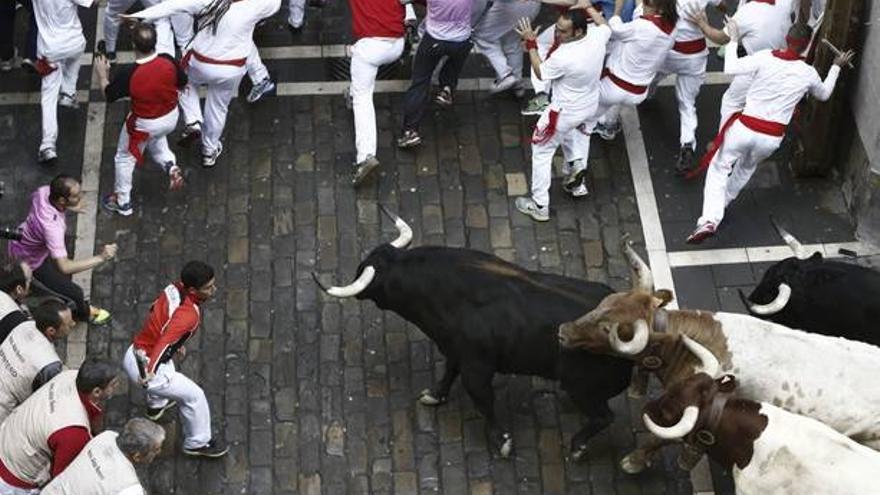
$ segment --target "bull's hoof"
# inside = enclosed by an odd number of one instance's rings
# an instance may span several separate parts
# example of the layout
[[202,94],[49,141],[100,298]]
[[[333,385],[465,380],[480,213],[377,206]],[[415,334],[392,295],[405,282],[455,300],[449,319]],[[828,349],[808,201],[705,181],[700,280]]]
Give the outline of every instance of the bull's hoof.
[[642,472],[651,464],[643,451],[638,449],[625,456],[620,462],[620,466],[621,470],[628,474],[634,475]]
[[428,389],[424,389],[424,390],[420,392],[418,399],[419,403],[426,406],[437,406],[442,404],[446,402],[446,397],[444,396],[438,397],[434,395],[432,391]]
[[576,446],[572,446],[571,455],[571,459],[576,462],[580,462],[586,458],[588,451],[586,444],[581,444]]
[[500,456],[503,458],[509,458],[513,451],[513,441],[512,436],[508,433],[503,433],[501,436],[501,442],[499,450]]

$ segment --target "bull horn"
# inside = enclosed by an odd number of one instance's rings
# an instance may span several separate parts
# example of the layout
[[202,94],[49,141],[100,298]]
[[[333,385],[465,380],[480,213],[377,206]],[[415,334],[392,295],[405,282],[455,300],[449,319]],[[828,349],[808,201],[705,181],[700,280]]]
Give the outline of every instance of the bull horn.
[[695,373],[705,373],[714,378],[720,374],[721,368],[720,363],[716,357],[710,350],[687,336],[682,334],[682,340],[686,348],[690,351],[701,361],[701,365],[694,369]]
[[773,216],[770,216],[770,221],[780,236],[790,248],[795,256],[799,259],[805,259],[808,257],[806,254],[802,243],[790,233],[781,226],[777,222]]
[[631,268],[633,280],[633,290],[649,293],[653,292],[654,286],[653,276],[650,269],[647,265],[638,255],[632,247],[632,242],[628,233],[622,236],[621,241],[621,248]]
[[791,287],[783,282],[779,284],[778,293],[774,301],[767,304],[749,304],[748,307],[751,313],[763,316],[775,314],[783,310],[790,300],[792,291]]
[[647,413],[643,413],[643,420],[648,430],[653,434],[659,438],[668,440],[679,439],[690,433],[696,425],[700,411],[697,406],[687,406],[684,411],[681,418],[677,424],[669,427],[663,427],[656,424]]
[[367,288],[372,281],[375,275],[375,269],[371,266],[366,266],[363,270],[361,274],[354,282],[347,286],[339,287],[333,286],[327,287],[318,279],[317,275],[313,271],[312,275],[316,282],[323,291],[332,296],[342,298],[354,297]]
[[383,213],[391,219],[394,223],[399,232],[398,238],[391,242],[392,246],[399,249],[404,248],[410,244],[413,234],[412,230],[406,222],[397,215],[391,212],[383,205],[379,204],[379,207]]
[[616,326],[611,329],[609,337],[611,347],[618,353],[626,355],[636,355],[643,351],[647,346],[650,333],[648,326],[647,321],[643,319],[639,319],[634,324],[634,334],[632,339],[628,342],[623,342],[618,335],[618,327]]

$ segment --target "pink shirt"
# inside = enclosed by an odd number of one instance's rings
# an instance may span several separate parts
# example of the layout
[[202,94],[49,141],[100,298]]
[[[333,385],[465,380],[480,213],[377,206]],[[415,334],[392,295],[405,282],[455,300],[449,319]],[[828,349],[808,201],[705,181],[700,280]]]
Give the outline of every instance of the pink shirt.
[[28,264],[31,269],[36,270],[49,257],[56,258],[69,257],[65,244],[66,222],[65,214],[53,206],[49,201],[49,185],[38,188],[33,194],[30,211],[26,219],[20,226],[22,233],[22,241],[10,241],[8,249],[10,256]]

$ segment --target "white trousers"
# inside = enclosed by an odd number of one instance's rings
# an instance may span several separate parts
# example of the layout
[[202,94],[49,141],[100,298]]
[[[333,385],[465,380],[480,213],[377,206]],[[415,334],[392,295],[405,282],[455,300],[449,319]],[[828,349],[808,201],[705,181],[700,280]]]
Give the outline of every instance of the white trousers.
[[719,225],[723,218],[725,209],[738,195],[745,186],[760,162],[769,157],[780,145],[782,138],[752,131],[737,120],[728,130],[721,146],[709,166],[705,182],[702,214],[698,221],[698,227],[710,221]]
[[670,74],[676,74],[675,90],[677,99],[680,118],[680,145],[689,145],[695,150],[696,141],[695,134],[698,123],[695,102],[705,78],[705,71],[708,54],[707,50],[694,54],[683,54],[671,49],[652,84],[657,84]]
[[[541,143],[532,143],[532,176],[531,197],[540,206],[549,206],[549,194],[552,178],[552,160],[557,148],[562,145],[566,161],[582,159],[582,163],[586,166],[589,152],[589,137],[585,133],[592,129],[596,122],[592,120],[593,111],[568,112],[563,109],[559,114],[555,132],[552,137]],[[540,136],[549,124],[550,114],[554,107],[551,106],[544,110],[536,125],[533,138]]]
[[[204,391],[194,382],[183,374],[176,371],[173,361],[169,361],[159,366],[155,375],[148,383],[146,390],[147,407],[152,408],[164,407],[171,400],[176,401],[183,419],[184,448],[197,448],[205,446],[212,438],[210,409]],[[138,384],[140,377],[132,345],[124,355],[123,366],[127,375],[133,383]]]
[[58,133],[57,110],[60,93],[64,93],[76,97],[76,87],[80,64],[81,51],[74,56],[58,61],[53,61],[49,64],[57,69],[42,77],[41,86],[42,136],[40,150],[56,147]]
[[608,126],[616,126],[619,122],[619,109],[620,105],[636,106],[647,98],[647,91],[641,94],[632,93],[622,88],[615,83],[608,77],[603,77],[599,83],[599,104],[596,111],[595,120],[603,123]]
[[513,29],[521,18],[525,17],[534,20],[539,12],[541,3],[534,0],[515,0],[511,2],[496,1],[486,13],[474,30],[473,39],[478,51],[485,56],[496,73],[496,79],[501,79],[512,73],[518,79],[522,78],[523,53],[520,47],[519,37]]
[[[187,124],[198,122],[204,123],[201,128],[202,136],[202,152],[207,155],[214,153],[219,146],[221,136],[224,128],[230,102],[236,93],[241,79],[245,73],[245,67],[205,63],[191,57],[187,71],[188,77],[188,83],[181,95],[179,103],[184,115],[184,119]],[[200,106],[198,90],[199,86],[207,86],[207,92],[204,115]]]
[[721,103],[719,129],[720,130],[731,115],[744,109],[748,91],[754,78],[750,75],[736,75],[723,95]]
[[[153,22],[157,33],[156,48],[157,53],[165,53],[175,57],[175,37],[179,28],[184,31],[177,41],[178,45],[184,46],[192,36],[192,17],[187,14],[177,14],[167,18],[159,19]],[[136,0],[108,0],[105,12],[104,23],[104,37],[107,52],[116,52],[118,36],[122,15],[134,4]],[[162,0],[142,0],[143,7],[150,7],[158,4]],[[175,28],[172,33],[172,24]],[[187,29],[190,35],[185,34]],[[189,24],[188,30],[185,26]],[[186,42],[181,45],[181,41]]]
[[379,67],[397,60],[402,54],[404,46],[404,38],[362,38],[353,45],[351,52],[351,96],[355,130],[356,160],[359,164],[369,155],[375,156],[377,151],[377,135],[375,111],[373,100],[373,96],[377,72]]
[[253,48],[246,60],[246,69],[249,78],[254,85],[269,77],[269,73],[267,68],[264,63],[263,63],[256,45],[254,44]]
[[[539,34],[536,40],[538,47],[538,52],[541,59],[544,60],[547,58],[547,53],[555,40],[555,24],[553,24]],[[549,83],[543,80],[538,79],[533,69],[530,69],[532,85],[535,93],[549,93]]]
[[303,25],[306,0],[288,0],[288,24],[295,27],[299,27]]
[[[141,153],[149,152],[155,162],[165,169],[176,163],[175,155],[170,149],[167,142],[166,136],[175,130],[179,113],[177,107],[174,110],[163,116],[153,119],[138,119],[135,125],[137,130],[146,132],[150,135],[149,139],[139,145]],[[122,205],[130,202],[130,195],[132,188],[132,182],[136,161],[135,157],[129,152],[129,135],[125,123],[123,123],[118,142],[115,157],[115,182],[114,191],[117,195],[117,202]]]
[[4,481],[0,478],[0,495],[35,495],[39,494],[40,490],[36,489],[25,489],[16,487],[9,485]]

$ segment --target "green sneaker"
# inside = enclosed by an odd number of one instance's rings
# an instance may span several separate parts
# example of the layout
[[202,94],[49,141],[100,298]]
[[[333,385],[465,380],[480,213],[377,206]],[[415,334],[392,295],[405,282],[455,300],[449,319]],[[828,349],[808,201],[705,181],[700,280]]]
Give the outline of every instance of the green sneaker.
[[545,109],[549,106],[550,101],[548,95],[545,93],[537,93],[527,104],[525,108],[521,110],[521,115],[541,115]]
[[91,325],[98,326],[103,326],[107,324],[110,320],[112,316],[110,312],[102,308],[94,308],[90,317],[89,321]]

